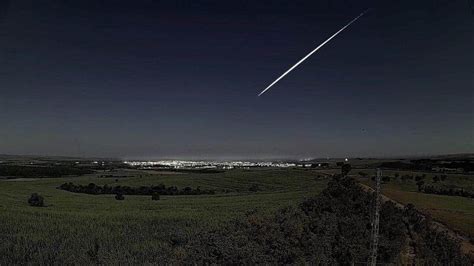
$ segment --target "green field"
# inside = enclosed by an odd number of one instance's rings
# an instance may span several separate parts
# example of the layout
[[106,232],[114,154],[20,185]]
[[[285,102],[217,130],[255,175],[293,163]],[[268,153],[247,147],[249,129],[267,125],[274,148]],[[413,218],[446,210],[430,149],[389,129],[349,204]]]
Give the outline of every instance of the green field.
[[[266,170],[232,170],[221,173],[200,174],[196,173],[168,173],[164,172],[120,170],[113,175],[134,176],[122,178],[98,178],[102,173],[79,177],[14,180],[0,180],[0,254],[8,254],[7,261],[40,261],[47,262],[60,261],[86,265],[92,260],[99,262],[116,263],[126,261],[130,263],[147,263],[176,250],[169,250],[169,241],[184,235],[191,235],[204,228],[212,228],[254,209],[263,212],[270,212],[285,206],[299,204],[304,198],[318,194],[326,185],[327,179],[319,177],[314,171],[290,169],[268,169]],[[164,184],[181,188],[186,186],[217,190],[215,195],[181,196],[162,196],[160,201],[152,201],[150,196],[133,196],[125,195],[125,201],[116,201],[113,195],[93,195],[72,193],[55,188],[65,182],[136,186]],[[26,201],[32,193],[38,193],[44,196],[46,207],[30,207]],[[249,187],[255,184],[259,186],[260,192],[249,192]]]

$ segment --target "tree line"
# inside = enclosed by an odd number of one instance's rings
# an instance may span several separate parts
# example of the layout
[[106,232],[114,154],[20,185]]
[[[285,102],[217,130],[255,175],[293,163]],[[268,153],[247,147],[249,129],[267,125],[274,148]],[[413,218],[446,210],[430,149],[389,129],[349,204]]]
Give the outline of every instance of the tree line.
[[175,186],[171,186],[167,187],[163,184],[152,186],[145,186],[135,187],[116,185],[118,186],[112,186],[106,185],[102,186],[91,183],[87,185],[75,184],[69,182],[61,185],[57,188],[71,192],[77,193],[94,194],[92,195],[105,194],[130,195],[151,195],[155,194],[164,195],[194,195],[211,194],[215,194],[215,190],[204,190],[199,187],[195,188],[187,187],[180,189]]
[[379,167],[385,168],[396,169],[409,170],[426,171],[430,171],[436,167],[440,168],[455,169],[461,169],[465,172],[470,172],[474,171],[474,163],[468,160],[447,162],[437,160],[423,159],[418,160],[412,160],[409,162],[396,161],[386,162],[382,162]]
[[474,192],[460,188],[447,188],[438,186],[430,185],[424,185],[422,184],[418,186],[418,191],[421,192],[428,194],[446,195],[453,196],[458,196],[463,197],[474,198]]
[[0,176],[13,177],[33,178],[44,177],[51,177],[55,178],[67,175],[79,175],[90,174],[94,172],[90,169],[65,166],[33,166],[11,165],[0,165]]

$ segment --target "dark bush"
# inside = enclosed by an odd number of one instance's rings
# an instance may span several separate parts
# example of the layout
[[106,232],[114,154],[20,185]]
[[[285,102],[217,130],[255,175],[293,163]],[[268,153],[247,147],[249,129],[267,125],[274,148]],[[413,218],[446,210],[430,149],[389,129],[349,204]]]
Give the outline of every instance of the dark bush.
[[420,192],[422,191],[422,188],[425,182],[422,180],[418,180],[416,183],[419,193]]
[[261,191],[261,190],[258,184],[253,184],[249,187],[249,191],[254,192],[256,192]]
[[36,193],[33,193],[28,200],[28,202],[30,206],[39,207],[43,207],[44,205],[44,201],[43,197]]
[[124,200],[125,199],[123,195],[124,194],[118,193],[117,193],[115,197],[116,200]]
[[341,167],[341,172],[342,176],[346,176],[351,170],[352,168],[350,164],[343,164]]
[[160,194],[158,193],[153,193],[152,196],[152,200],[160,200]]

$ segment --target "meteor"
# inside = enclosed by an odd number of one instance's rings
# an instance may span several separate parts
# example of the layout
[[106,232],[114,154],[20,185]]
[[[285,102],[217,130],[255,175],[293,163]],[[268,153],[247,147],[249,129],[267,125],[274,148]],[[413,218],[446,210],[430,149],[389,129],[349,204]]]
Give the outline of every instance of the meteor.
[[364,15],[368,10],[366,10],[352,20],[338,31],[335,33],[325,41],[300,60],[294,65],[279,77],[269,85],[261,92],[257,95],[260,96],[263,94],[275,84],[284,77],[290,72],[304,61],[314,53],[317,51],[332,39],[349,26],[354,22]]

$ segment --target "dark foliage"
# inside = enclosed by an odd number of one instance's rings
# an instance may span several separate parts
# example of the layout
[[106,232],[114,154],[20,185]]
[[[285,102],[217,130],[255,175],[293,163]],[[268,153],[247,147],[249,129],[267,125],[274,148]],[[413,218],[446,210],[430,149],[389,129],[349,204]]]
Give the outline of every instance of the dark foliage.
[[125,199],[123,195],[124,194],[118,193],[117,193],[115,197],[116,200],[124,200]]
[[380,164],[380,167],[383,168],[395,169],[406,170],[431,170],[431,165],[420,164],[412,163],[407,163],[399,161],[394,161],[392,162],[384,162]]
[[160,200],[160,194],[156,192],[152,194],[152,200]]
[[28,202],[30,206],[39,207],[43,207],[44,205],[44,200],[42,196],[36,193],[33,193],[28,200]]
[[416,182],[417,188],[419,192],[421,192],[423,187],[425,183],[423,180],[420,180]]
[[427,171],[431,171],[435,167],[451,169],[461,169],[465,172],[469,172],[474,171],[474,163],[470,161],[465,160],[463,161],[459,161],[445,162],[441,160],[419,159],[421,160],[411,160],[408,164],[408,162],[395,161],[389,162],[384,162],[380,164],[380,167],[385,168],[395,169],[412,170]]
[[347,176],[347,175],[351,170],[352,168],[350,164],[343,164],[341,167],[341,172],[342,176]]
[[414,178],[414,176],[412,175],[405,174],[401,176],[401,179],[404,183],[406,180],[413,180]]
[[436,194],[441,195],[456,196],[472,198],[474,198],[474,192],[460,188],[447,188],[438,186],[428,185],[422,185],[419,187],[419,191],[428,194]]
[[74,184],[70,182],[69,183],[65,183],[57,188],[60,189],[72,192],[98,195],[99,194],[115,194],[119,193],[125,195],[152,195],[157,192],[160,195],[191,195],[212,194],[216,193],[212,190],[201,190],[199,187],[195,189],[188,187],[180,190],[175,186],[166,187],[166,186],[162,184],[155,186],[143,186],[137,187],[121,186],[119,185],[115,186],[111,186],[107,185],[101,186],[91,183],[87,185]]
[[93,173],[93,171],[89,169],[76,167],[62,166],[30,166],[8,165],[0,165],[0,176],[17,177],[31,178],[46,177],[59,177],[67,175],[81,175]]
[[[365,193],[351,178],[332,181],[326,190],[318,197],[306,200],[299,207],[282,209],[272,216],[265,216],[255,212],[249,212],[244,218],[233,222],[223,228],[208,232],[199,233],[196,237],[189,240],[184,247],[188,252],[185,261],[201,264],[253,264],[257,263],[272,264],[297,264],[304,263],[327,264],[339,264],[366,263],[369,254],[371,222],[371,209],[374,199],[373,195]],[[405,229],[402,219],[402,213],[393,204],[383,204],[382,210],[384,219],[381,228],[380,258],[381,262],[393,262],[398,255],[405,241]]]
[[262,190],[261,189],[258,184],[253,184],[249,187],[249,191],[253,192],[257,192]]
[[362,177],[366,177],[369,175],[367,173],[363,172],[359,172],[358,174]]
[[[173,242],[174,248],[184,249],[185,254],[176,260],[180,263],[205,264],[312,264],[335,265],[366,264],[369,254],[372,208],[375,196],[365,192],[350,178],[335,178],[319,196],[305,201],[297,207],[291,207],[280,210],[273,215],[262,215],[255,211],[247,213],[245,217],[234,221],[221,228],[210,231],[203,231],[192,237]],[[438,265],[451,261],[456,265],[469,265],[469,259],[460,253],[458,244],[447,236],[431,229],[430,222],[412,208],[401,209],[391,202],[386,202],[381,207],[380,236],[378,262],[383,264],[396,263],[402,250],[409,242],[409,235],[413,236],[413,244],[417,251],[417,258],[420,262]]]
[[471,172],[474,171],[474,163],[469,161],[454,161],[456,162],[452,162],[444,163],[440,164],[440,166],[445,168],[456,169],[460,168],[464,170],[463,171],[467,172]]
[[430,218],[425,216],[415,209],[412,204],[408,204],[404,209],[404,221],[408,229],[412,243],[416,251],[417,260],[419,265],[473,265],[469,258],[460,252],[460,244],[445,232],[435,228]]

